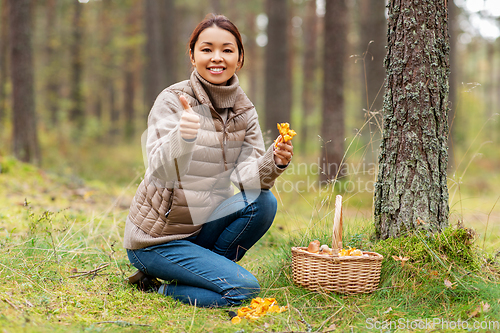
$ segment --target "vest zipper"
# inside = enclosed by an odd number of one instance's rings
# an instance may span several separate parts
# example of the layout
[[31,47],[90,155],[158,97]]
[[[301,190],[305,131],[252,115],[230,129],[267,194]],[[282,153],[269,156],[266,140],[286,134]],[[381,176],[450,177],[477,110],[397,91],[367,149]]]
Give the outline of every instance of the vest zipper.
[[[170,213],[172,209],[172,205],[174,194],[174,186],[171,190],[171,192],[168,204],[168,209],[166,213],[165,214],[165,218],[168,218],[168,216]],[[167,190],[169,190],[168,188]]]
[[224,165],[225,171],[227,171],[228,170],[226,158],[225,152],[226,148],[227,137],[226,130],[226,124],[224,124],[223,127],[223,145],[222,150]]

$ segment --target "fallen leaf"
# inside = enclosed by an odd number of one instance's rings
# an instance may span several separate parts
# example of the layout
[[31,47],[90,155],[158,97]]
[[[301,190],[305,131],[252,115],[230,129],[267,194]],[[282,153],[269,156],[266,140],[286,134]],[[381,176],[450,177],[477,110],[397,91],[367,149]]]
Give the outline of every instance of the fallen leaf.
[[396,256],[392,256],[392,258],[396,261],[401,261],[401,265],[404,266],[404,263],[410,259],[409,257]]
[[438,272],[434,270],[435,271],[431,271],[430,274],[433,276],[438,276]]
[[385,311],[382,313],[386,314],[392,311],[393,310],[392,307],[390,307]]
[[479,315],[479,311],[477,309],[473,311],[469,314],[469,318],[473,318],[478,316]]
[[490,305],[487,303],[485,303],[481,302],[482,312],[484,312],[484,313],[489,311],[490,309]]
[[452,283],[450,280],[446,279],[444,281],[445,286],[448,288],[454,289],[455,288],[454,284],[456,283]]
[[426,225],[429,224],[420,219],[417,219],[417,224],[420,225],[421,224]]
[[337,325],[333,324],[331,325],[327,328],[324,329],[323,332],[331,332],[336,330],[336,326]]

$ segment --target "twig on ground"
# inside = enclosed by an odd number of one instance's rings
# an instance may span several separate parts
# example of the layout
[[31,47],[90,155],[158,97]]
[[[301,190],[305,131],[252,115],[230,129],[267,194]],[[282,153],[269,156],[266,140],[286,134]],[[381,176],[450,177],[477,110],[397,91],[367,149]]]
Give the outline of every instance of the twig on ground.
[[45,292],[53,295],[53,293],[47,290],[42,286],[27,276],[16,270],[12,268],[1,263],[0,262],[0,266],[2,266],[8,269],[18,275],[23,277],[29,281],[33,284],[38,286],[40,288]]
[[150,326],[152,325],[144,324],[139,324],[127,322],[125,321],[118,320],[116,321],[106,321],[96,322],[96,324],[116,324],[120,326]]
[[104,263],[106,264],[102,264],[98,267],[92,270],[85,272],[84,272],[80,274],[69,276],[69,278],[75,278],[89,275],[94,274],[103,269],[109,266],[110,264],[108,263]]
[[7,303],[16,310],[20,309],[6,298],[3,298],[1,299]]
[[[337,310],[334,314],[329,317],[322,323],[318,329],[319,332],[327,322],[338,314],[344,307],[343,305],[342,307]],[[322,331],[325,332],[329,332],[327,331]]]
[[305,332],[312,332],[312,326],[305,320],[300,311],[296,308],[295,309],[298,313],[301,319],[301,321],[304,325],[305,324],[307,331]]

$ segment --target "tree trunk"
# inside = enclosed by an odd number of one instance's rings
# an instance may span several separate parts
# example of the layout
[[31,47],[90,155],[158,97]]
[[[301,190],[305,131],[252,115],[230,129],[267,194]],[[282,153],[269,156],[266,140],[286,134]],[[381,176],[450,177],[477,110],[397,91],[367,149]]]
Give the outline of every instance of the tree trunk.
[[344,151],[344,67],[346,62],[347,8],[345,0],[326,1],[324,21],[324,61],[323,102],[323,110],[321,130],[321,135],[323,142],[321,164],[322,171],[320,177],[321,182],[329,181],[339,178],[344,175],[342,169]]
[[71,94],[72,107],[70,111],[70,120],[75,124],[78,131],[82,131],[85,123],[84,105],[82,89],[83,59],[82,49],[83,37],[83,32],[82,11],[84,5],[77,0],[73,0],[74,7],[72,27],[73,29],[72,33],[71,52]]
[[60,69],[60,64],[57,59],[57,39],[55,26],[56,24],[56,12],[57,0],[48,0],[46,9],[47,11],[47,41],[45,44],[45,49],[47,61],[48,73],[47,80],[45,85],[46,97],[45,104],[50,116],[50,124],[52,127],[56,127],[59,121],[58,107],[59,95],[59,86],[60,78],[58,74]]
[[495,79],[497,71],[495,67],[495,61],[496,57],[495,50],[495,44],[492,40],[491,42],[487,43],[487,62],[489,69],[489,78],[486,80],[487,84],[487,89],[485,89],[486,95],[485,97],[487,110],[486,114],[488,123],[487,130],[487,135],[493,142],[497,142],[497,137],[496,124],[493,120],[498,111],[495,101],[496,93],[495,95],[496,87],[496,83],[497,83]]
[[448,121],[449,128],[448,141],[449,151],[448,149],[449,159],[448,169],[451,173],[455,168],[454,147],[453,143],[455,134],[453,128],[453,123],[457,114],[457,93],[459,85],[458,76],[459,78],[459,67],[457,61],[458,52],[457,49],[459,30],[459,16],[458,9],[454,2],[455,1],[449,1],[449,20],[450,48],[449,61],[450,65],[449,86],[449,98]]
[[31,0],[9,0],[10,43],[11,51],[11,69],[13,113],[13,151],[15,156],[22,161],[31,163],[40,164],[40,153],[37,132],[35,109],[34,82],[34,76],[32,50],[32,21]]
[[384,60],[386,53],[386,44],[387,22],[385,16],[385,1],[360,1],[360,30],[359,51],[363,56],[363,66],[362,77],[363,87],[361,96],[362,105],[364,110],[361,110],[364,121],[362,130],[360,140],[367,148],[365,152],[365,160],[369,163],[375,162],[378,155],[378,149],[381,136],[381,124],[378,117],[373,119],[373,114],[366,111],[378,112],[382,110],[384,91],[384,82],[386,75],[384,65]]
[[308,128],[310,125],[308,121],[312,116],[316,108],[316,97],[315,93],[316,83],[315,77],[318,62],[316,61],[317,49],[317,40],[318,34],[317,30],[318,22],[316,12],[316,1],[308,1],[306,5],[306,11],[304,23],[304,44],[303,77],[302,106],[302,121],[300,129],[300,145],[303,151],[306,152],[306,145],[308,141]]
[[115,2],[111,0],[103,0],[103,16],[107,19],[103,29],[103,39],[102,66],[104,70],[102,74],[103,90],[105,98],[104,101],[108,101],[104,105],[106,111],[106,106],[109,113],[109,126],[107,132],[107,137],[113,144],[120,132],[120,107],[118,106],[117,89],[116,87],[117,83],[114,73],[118,72],[116,61],[116,49],[113,45],[113,38],[115,34],[115,20],[114,11],[118,9]]
[[363,1],[361,4],[361,20],[360,47],[360,52],[367,52],[365,55],[365,69],[363,72],[363,83],[365,88],[362,96],[366,110],[379,111],[382,109],[384,91],[383,86],[386,74],[384,67],[384,60],[386,53],[385,47],[386,43],[387,22],[385,16],[385,1]]
[[125,124],[125,138],[129,141],[131,141],[134,135],[135,131],[134,123],[135,113],[134,101],[135,97],[135,79],[134,74],[132,70],[128,70],[123,74],[125,75],[124,80],[125,80],[124,93],[125,91],[124,98]]
[[288,29],[287,0],[266,0],[268,20],[268,25],[267,29],[268,41],[265,51],[265,61],[266,65],[265,74],[265,127],[272,139],[278,137],[277,122],[290,122],[291,95],[290,87],[291,87],[288,64],[288,43],[287,39],[288,33]]
[[135,104],[136,92],[136,75],[139,59],[139,54],[137,53],[136,40],[137,36],[141,34],[140,27],[140,18],[141,16],[139,6],[141,5],[140,0],[134,0],[127,16],[126,34],[127,42],[126,53],[124,59],[124,105],[125,127],[125,137],[127,141],[132,141],[135,131],[135,123],[134,123],[136,112]]
[[448,105],[449,45],[447,9],[444,2],[427,0],[417,3],[411,0],[401,0],[389,2],[388,52],[385,62],[387,73],[387,80],[383,111],[384,115],[384,129],[379,160],[379,172],[375,190],[374,216],[377,236],[382,239],[399,236],[413,230],[424,229],[433,232],[438,232],[448,225],[448,213],[447,163]]
[[153,104],[158,94],[165,88],[162,82],[162,76],[164,72],[164,65],[162,60],[163,44],[161,33],[161,25],[159,21],[159,14],[160,6],[157,0],[145,0],[145,13],[144,17],[145,21],[146,36],[145,59],[145,93],[144,93],[146,108],[149,111]]
[[7,99],[6,88],[8,80],[8,57],[9,47],[8,43],[9,39],[9,31],[8,27],[9,23],[8,15],[9,11],[9,6],[8,8],[9,1],[3,0],[1,3],[0,16],[1,14],[0,30],[1,28],[0,35],[0,128],[2,128],[4,123],[5,118],[7,113]]
[[176,82],[177,71],[176,58],[175,36],[177,32],[175,5],[175,0],[163,0],[160,2],[161,12],[162,35],[161,37],[163,44],[162,58],[161,61],[167,65],[163,67],[165,71],[161,81],[162,89]]
[[221,14],[222,12],[221,5],[221,1],[219,0],[210,0],[210,5],[209,9],[212,13],[217,14]]
[[120,131],[119,120],[120,122],[120,110],[117,104],[117,100],[116,93],[117,90],[115,86],[115,80],[110,76],[106,81],[106,85],[108,93],[109,102],[110,118],[110,124],[108,132],[110,143],[114,143]]
[[259,72],[258,67],[258,47],[255,40],[256,38],[256,16],[253,12],[249,12],[245,17],[248,28],[248,39],[245,44],[245,73],[249,79],[249,87],[246,92],[250,100],[256,105],[258,105],[257,98],[258,76]]

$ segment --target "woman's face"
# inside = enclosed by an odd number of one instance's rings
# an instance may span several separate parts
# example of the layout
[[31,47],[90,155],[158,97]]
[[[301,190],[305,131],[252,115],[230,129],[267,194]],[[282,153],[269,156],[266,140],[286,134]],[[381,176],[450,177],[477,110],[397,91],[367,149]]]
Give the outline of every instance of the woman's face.
[[220,85],[225,84],[233,75],[239,66],[240,62],[238,48],[236,39],[233,34],[226,30],[213,26],[202,31],[199,35],[194,47],[194,52],[190,51],[191,62],[196,68],[199,74],[206,80],[213,84]]

